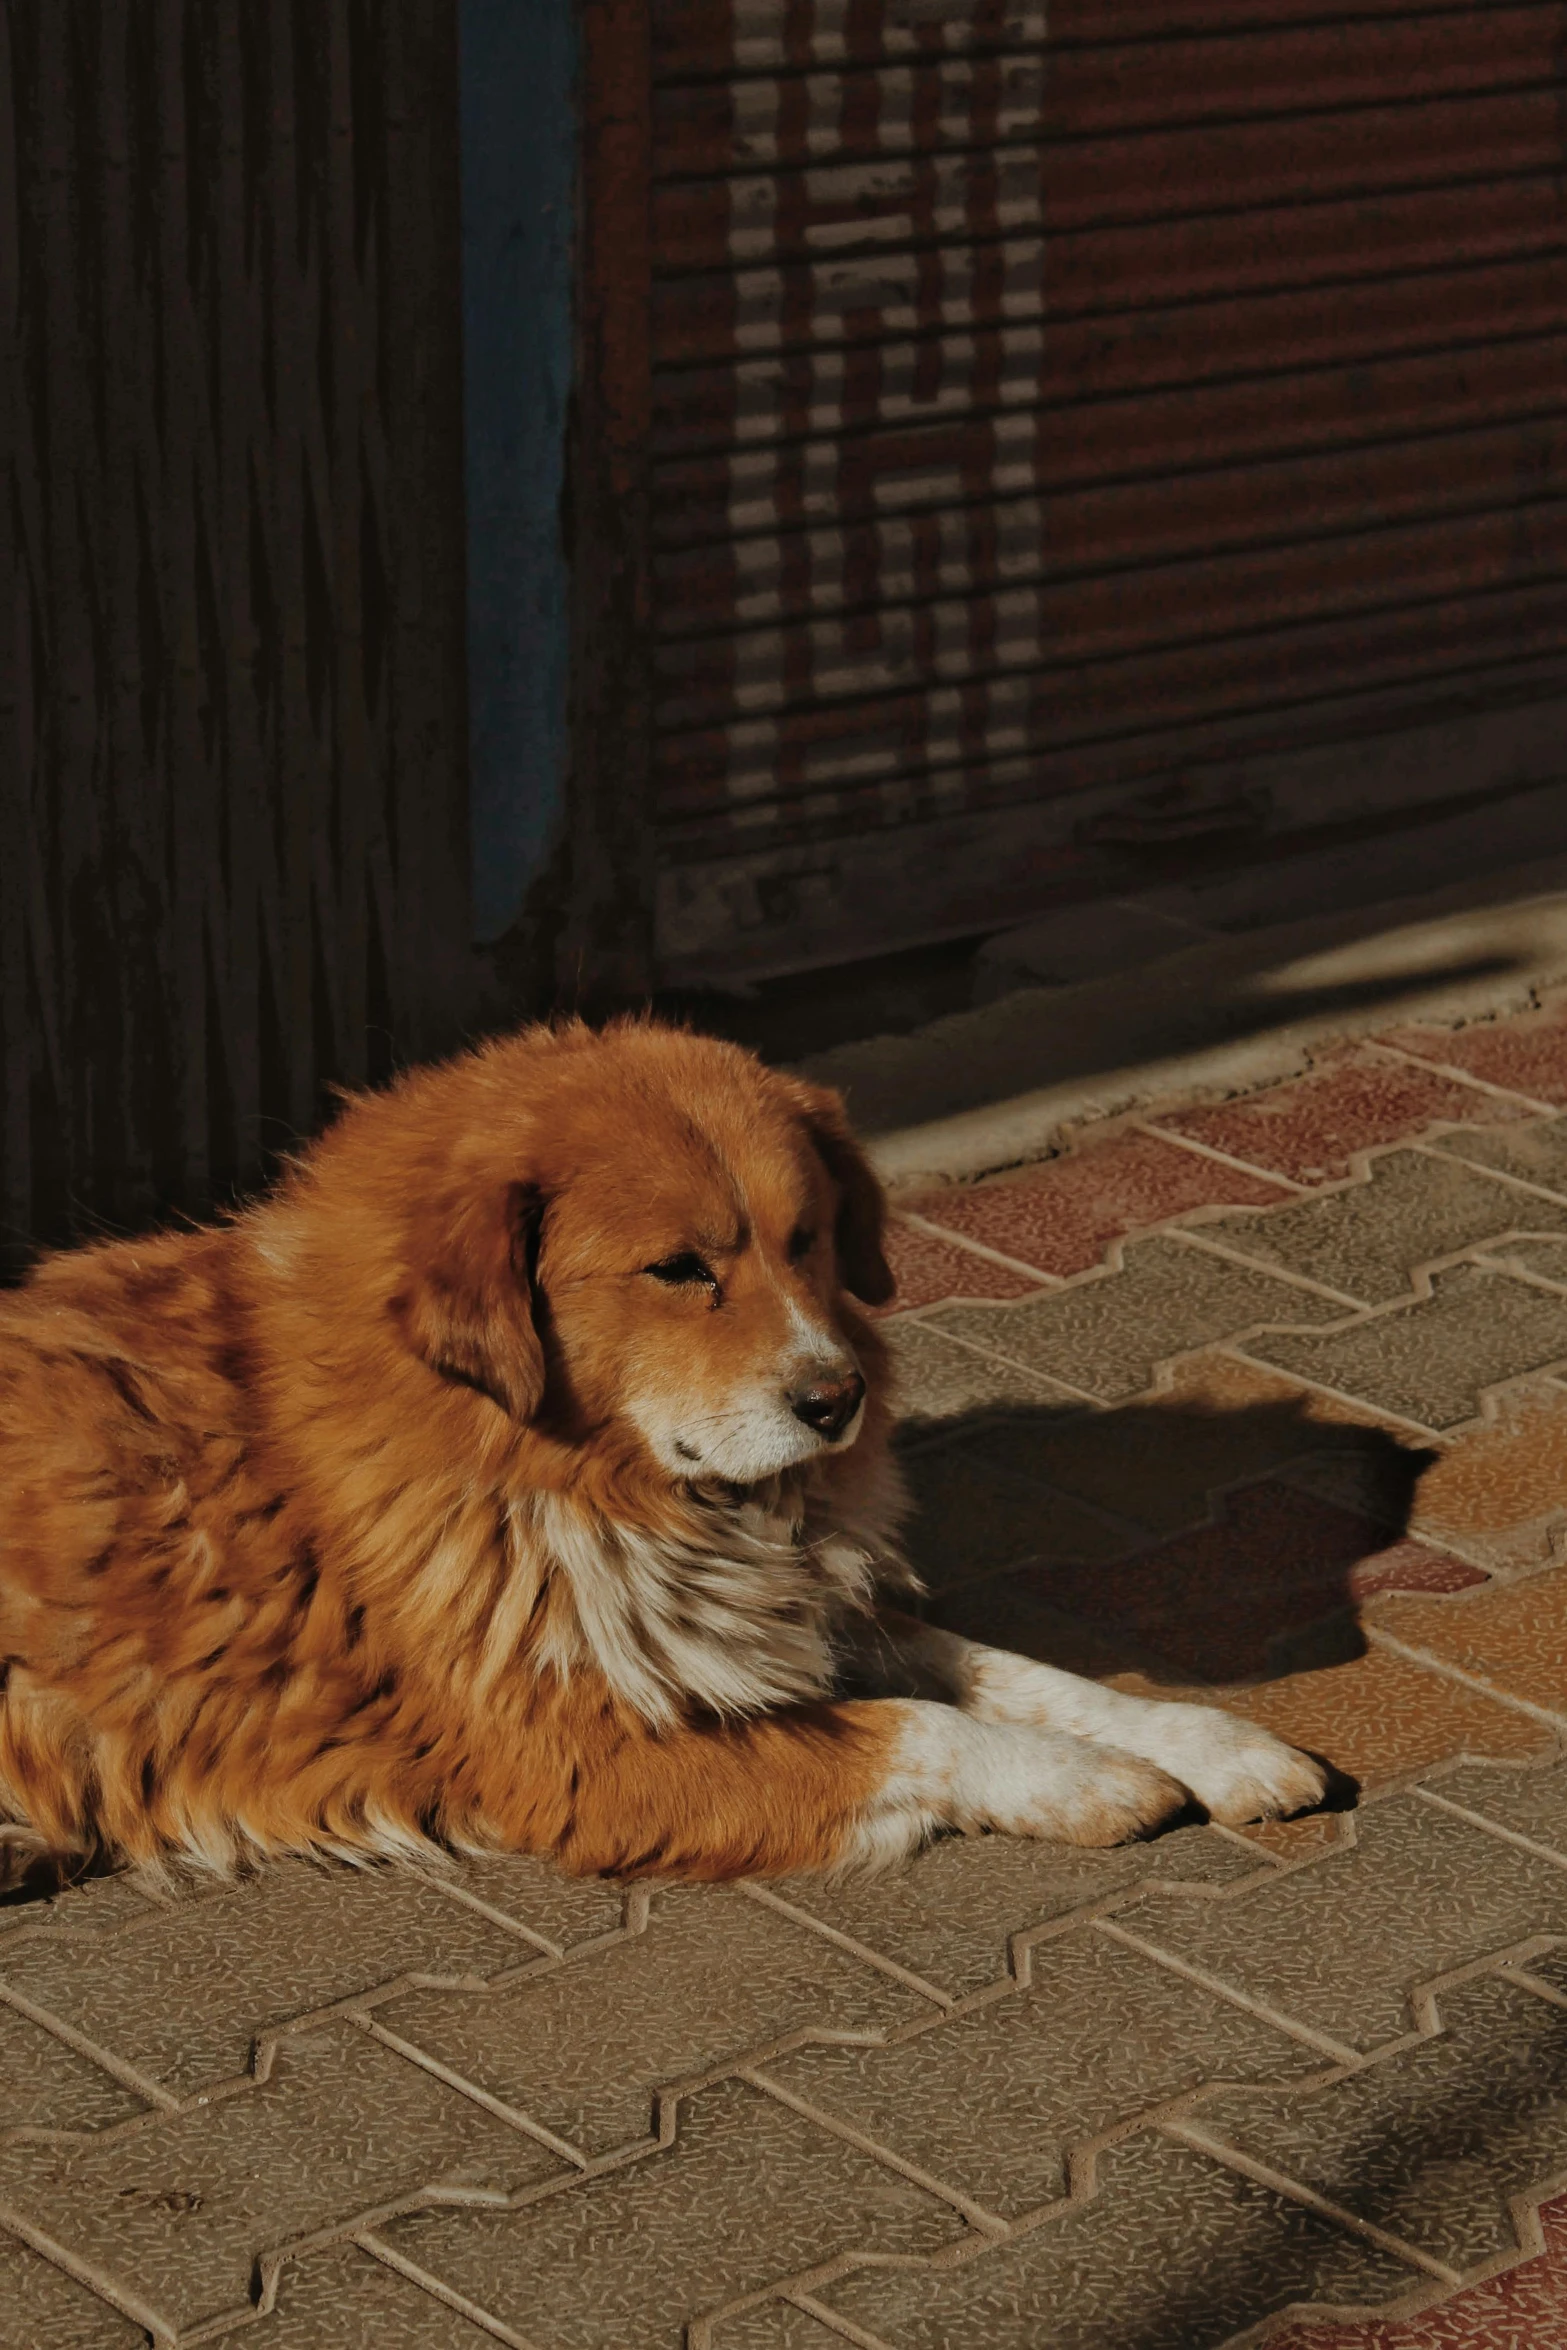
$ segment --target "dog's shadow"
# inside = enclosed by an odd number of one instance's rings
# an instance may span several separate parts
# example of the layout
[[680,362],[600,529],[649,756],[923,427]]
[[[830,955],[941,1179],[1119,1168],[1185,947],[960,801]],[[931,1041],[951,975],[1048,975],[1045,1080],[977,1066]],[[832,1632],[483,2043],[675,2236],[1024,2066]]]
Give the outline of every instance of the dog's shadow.
[[907,1421],[897,1440],[916,1505],[908,1545],[927,1587],[926,1616],[970,1637],[1099,1677],[1127,1671],[1166,1685],[1248,1686],[1365,1655],[1360,1605],[1383,1589],[1451,1590],[1478,1579],[1471,1568],[1406,1534],[1419,1477],[1436,1456],[1375,1427],[1325,1421],[1294,1400],[1201,1410],[1171,1400],[1100,1410],[1017,1405],[936,1422]]

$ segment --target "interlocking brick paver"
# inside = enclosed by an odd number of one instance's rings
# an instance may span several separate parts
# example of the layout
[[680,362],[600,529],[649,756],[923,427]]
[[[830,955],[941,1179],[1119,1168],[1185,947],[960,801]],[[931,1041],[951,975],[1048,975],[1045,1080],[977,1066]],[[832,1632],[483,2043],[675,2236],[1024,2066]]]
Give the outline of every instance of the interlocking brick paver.
[[1414,2273],[1392,2256],[1200,2153],[1149,2133],[1101,2155],[1095,2197],[1005,2244],[984,2250],[972,2262],[931,2273],[863,2269],[820,2290],[821,2301],[896,2350],[1056,2350],[1215,2350],[1240,2328],[1302,2299],[1372,2307],[1408,2292]]
[[1524,1237],[1488,1243],[1483,1253],[1511,1270],[1567,1288],[1567,1239],[1547,1239]]
[[1491,1130],[1483,1129],[1450,1132],[1434,1139],[1434,1147],[1446,1154],[1517,1177],[1543,1190],[1567,1197],[1567,1118],[1547,1118]]
[[1490,1585],[1459,1597],[1433,1601],[1393,1594],[1379,1596],[1368,1609],[1369,1619],[1382,1631],[1479,1679],[1490,1687],[1545,1709],[1567,1721],[1567,1578],[1548,1574],[1505,1585]]
[[232,2096],[187,2106],[133,2131],[65,2146],[17,2141],[0,2148],[0,2199],[48,2228],[76,2258],[93,2264],[161,2313],[170,2331],[245,2307],[256,2258],[292,2238],[346,2222],[382,2202],[436,2184],[508,2193],[568,2171],[533,2140],[343,2020],[333,2019],[281,2042],[270,2080]]
[[4,1974],[27,1998],[181,2095],[247,2071],[254,2040],[289,2019],[420,1969],[445,1974],[487,1974],[540,1958],[539,1948],[403,1870],[356,1873],[292,1862],[230,1888],[130,1922],[115,1935],[80,1948],[38,1941],[0,1954]]
[[449,1869],[435,1874],[435,1887],[449,1899],[471,1897],[485,1903],[526,1933],[568,1950],[618,1929],[622,1915],[622,1895],[614,1885],[603,1881],[568,1878],[540,1858],[514,1853],[463,1854]]
[[1056,1382],[947,1338],[923,1320],[896,1318],[886,1325],[901,1412],[907,1421],[916,1425],[982,1413],[1011,1404],[1049,1408],[1078,1400]]
[[1128,1233],[1214,1203],[1265,1206],[1288,1198],[1285,1188],[1153,1134],[1134,1132],[976,1187],[933,1193],[909,1203],[928,1219],[1058,1277],[1083,1271],[1100,1262],[1108,1243]]
[[1261,1169],[1309,1184],[1337,1179],[1348,1172],[1350,1159],[1358,1152],[1414,1138],[1432,1124],[1448,1121],[1494,1124],[1531,1114],[1437,1071],[1417,1068],[1363,1049],[1329,1060],[1306,1076],[1221,1106],[1173,1113],[1156,1121],[1160,1127],[1192,1137]]
[[886,1234],[886,1257],[897,1284],[897,1294],[884,1311],[892,1315],[946,1299],[1007,1299],[1025,1295],[1041,1286],[1038,1280],[894,1217]]
[[711,2333],[712,2350],[838,2350],[844,2339],[841,2332],[820,2322],[807,2311],[779,2299],[772,2299],[717,2321]]
[[[383,2026],[593,2156],[646,2135],[652,2127],[655,2089],[744,2059],[745,2055],[799,2029],[875,2034],[931,2012],[930,2000],[741,1891],[674,1890],[656,1895],[647,1931],[562,1969],[490,1994],[418,1989],[376,2011]],[[722,1970],[712,1967],[715,1948],[723,1950]],[[613,2033],[600,2026],[613,2015]]]
[[1567,1360],[1567,1313],[1560,1298],[1482,1264],[1460,1264],[1434,1277],[1430,1298],[1330,1333],[1270,1334],[1244,1341],[1248,1354],[1364,1400],[1372,1407],[1441,1431],[1478,1416],[1488,1387]]
[[[1305,1664],[1276,1680],[1249,1684],[1235,1690],[1197,1686],[1191,1695],[1228,1706],[1293,1743],[1326,1756],[1370,1790],[1465,1754],[1530,1762],[1554,1750],[1554,1734],[1548,1726],[1490,1696],[1374,1645],[1361,1655],[1336,1649],[1313,1668]],[[1149,1686],[1147,1694],[1170,1695],[1170,1689]],[[1134,1686],[1132,1675],[1117,1676],[1122,1685]]]
[[[841,1883],[812,1879],[785,1882],[777,1894],[822,1925],[881,1955],[956,2000],[1007,1977],[1011,1937],[1148,1884],[1219,1891],[1256,1873],[1259,1859],[1212,1829],[1191,1826],[1149,1844],[1094,1851],[1007,1838],[945,1840],[934,1847],[912,1867]],[[1168,1897],[1202,1898],[1203,1890]]]
[[909,1537],[910,1557],[932,1590],[1025,1559],[1095,1562],[1113,1559],[1141,1538],[1139,1529],[1117,1524],[1067,1494],[1052,1493],[992,1462],[983,1446],[955,1441],[920,1451],[908,1462],[907,1473],[916,1506]]
[[1454,1590],[1482,1581],[1479,1570],[1417,1542],[1388,1543],[1386,1527],[1278,1481],[1268,1479],[1226,1495],[1213,1521],[1121,1559],[1082,1566],[1065,1559],[1006,1577],[1009,1588],[1030,1587],[1051,1607],[1100,1627],[1123,1627],[1183,1674],[1211,1681],[1238,1681],[1280,1671],[1303,1630],[1352,1608],[1381,1589]]
[[1414,1498],[1412,1524],[1435,1541],[1451,1543],[1483,1564],[1503,1571],[1543,1563],[1560,1551],[1567,1528],[1567,1387],[1544,1379],[1499,1398],[1494,1420],[1461,1433],[1449,1446],[1427,1458]]
[[1367,1807],[1358,1817],[1356,1843],[1300,1871],[1237,1890],[1223,1903],[1144,1903],[1119,1915],[1118,1925],[1160,1950],[1352,2050],[1370,2051],[1411,2029],[1407,1994],[1436,1976],[1498,1953],[1532,1936],[1567,1933],[1567,1870],[1435,1808],[1411,1792]]
[[1209,2080],[1282,2082],[1321,2065],[1321,2058],[1267,2023],[1091,1929],[1049,1940],[1033,1950],[1030,1985],[965,2018],[876,2049],[811,2048],[767,2064],[763,2076],[1004,2218],[1014,2219],[1067,2193],[1067,2149]]
[[353,2243],[339,2242],[285,2263],[279,2276],[275,2306],[266,2314],[256,2340],[268,2350],[494,2350],[496,2336]]
[[32,1942],[42,1935],[90,1937],[111,1932],[124,1923],[148,1918],[165,1905],[132,1873],[91,1874],[67,1884],[46,1898],[16,1899],[0,1904],[0,1953],[16,1946],[13,1937]]
[[1545,1101],[1567,1102],[1567,1004],[1559,998],[1545,1008],[1510,1019],[1477,1021],[1461,1029],[1406,1028],[1390,1032],[1384,1041],[1408,1053],[1461,1070],[1487,1082]]
[[927,1619],[970,1640],[1013,1651],[1066,1671],[1104,1680],[1133,1670],[1168,1676],[1174,1671],[1166,1659],[1148,1646],[1137,1627],[1067,1613],[1051,1602],[1051,1576],[1027,1569],[953,1586],[929,1599],[923,1611]]
[[1430,1793],[1444,1802],[1461,1805],[1507,1832],[1525,1837],[1559,1855],[1567,1866],[1567,1768],[1503,1768],[1476,1765],[1445,1774],[1431,1782]]
[[1418,1151],[1398,1151],[1373,1161],[1369,1180],[1265,1216],[1226,1217],[1207,1227],[1207,1237],[1251,1258],[1315,1280],[1367,1305],[1384,1304],[1410,1292],[1412,1268],[1511,1233],[1567,1230],[1567,1206],[1521,1194],[1456,1161]]
[[148,2111],[150,2100],[117,2080],[97,2062],[10,2006],[0,2003],[0,2141],[19,2128],[96,2131]]
[[927,2254],[969,2232],[952,2205],[751,2086],[730,2081],[683,2102],[674,2146],[517,2212],[435,2211],[389,2224],[379,2232],[398,2250],[547,2350],[679,2350],[688,2320],[846,2250]]
[[1269,2350],[1567,2350],[1567,2198],[1559,2197],[1539,2209],[1546,2247],[1499,2275],[1459,2293],[1456,2297],[1407,2317],[1293,2325],[1269,2336]]
[[843,2337],[835,2326],[826,2326],[816,2317],[786,2301],[762,2301],[729,2317],[720,2317],[712,2332],[712,2350],[838,2350]]
[[1377,2064],[1310,2093],[1205,2098],[1198,2118],[1202,2129],[1455,2269],[1466,2270],[1516,2249],[1509,2201],[1559,2174],[1567,2157],[1567,2014],[1512,1980],[1488,1977],[1451,1987],[1439,1996],[1442,2032]]
[[144,2328],[119,2314],[102,2299],[4,2230],[0,2230],[0,2350],[141,2350],[147,2338]]
[[987,1352],[1109,1403],[1147,1390],[1161,1361],[1253,1325],[1299,1327],[1344,1320],[1344,1306],[1165,1236],[1128,1245],[1120,1275],[1097,1278],[1013,1306],[936,1308],[923,1327],[954,1334]]
[[1403,1524],[1416,1479],[1431,1457],[1406,1432],[1396,1437],[1351,1415],[1350,1410],[1251,1362],[1214,1350],[1195,1354],[1175,1366],[1166,1387],[1144,1401],[1107,1410],[1057,1413],[1018,1406],[1004,1411],[971,1438],[973,1451],[1158,1533],[1175,1532],[1208,1518],[1221,1491],[1314,1455],[1344,1456],[1362,1471],[1354,1490],[1356,1505]]

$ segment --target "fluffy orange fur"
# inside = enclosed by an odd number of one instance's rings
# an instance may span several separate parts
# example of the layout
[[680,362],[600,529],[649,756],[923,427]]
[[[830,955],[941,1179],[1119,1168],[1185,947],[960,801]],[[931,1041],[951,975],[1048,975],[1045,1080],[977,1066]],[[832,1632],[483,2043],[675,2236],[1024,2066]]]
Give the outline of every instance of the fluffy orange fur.
[[[821,1865],[889,1767],[888,1708],[830,1701],[813,1608],[856,1603],[877,1571],[894,1571],[884,1348],[851,1297],[884,1298],[880,1195],[834,1100],[727,1046],[641,1023],[529,1031],[350,1103],[269,1198],[221,1226],[55,1254],[0,1303],[0,1814],[14,1852],[207,1860],[298,1849],[383,1853],[427,1838],[552,1853],[570,1870],[714,1877]],[[752,1391],[803,1322],[836,1331],[870,1382],[860,1440],[754,1493],[670,1471],[656,1432],[667,1404],[725,1440],[727,1398]],[[699,1248],[715,1262],[719,1289],[648,1277],[655,1260]],[[751,1526],[756,1560],[715,1598],[706,1565]],[[798,1532],[812,1514],[864,1528],[851,1560]],[[622,1596],[639,1572],[665,1612],[655,1623]]]

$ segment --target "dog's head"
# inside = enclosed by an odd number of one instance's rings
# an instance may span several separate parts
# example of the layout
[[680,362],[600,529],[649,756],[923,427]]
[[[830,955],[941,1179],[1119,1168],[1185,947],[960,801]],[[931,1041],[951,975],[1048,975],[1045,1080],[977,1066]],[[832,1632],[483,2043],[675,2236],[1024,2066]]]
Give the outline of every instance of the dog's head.
[[882,1252],[884,1206],[880,1187],[831,1092],[772,1072],[737,1047],[643,1023],[527,1034],[415,1083],[419,1123],[431,1146],[410,1209],[408,1259],[395,1310],[406,1341],[435,1373],[483,1391],[519,1422],[539,1421],[580,1438],[595,1430],[629,1432],[670,1478],[751,1485],[857,1438],[873,1349],[852,1300],[883,1304],[894,1287]]

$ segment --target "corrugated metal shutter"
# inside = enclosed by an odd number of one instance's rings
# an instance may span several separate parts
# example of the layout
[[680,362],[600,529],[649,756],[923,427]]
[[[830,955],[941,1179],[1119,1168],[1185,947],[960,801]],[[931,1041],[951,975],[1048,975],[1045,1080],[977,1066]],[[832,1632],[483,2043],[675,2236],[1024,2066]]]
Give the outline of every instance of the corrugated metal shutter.
[[1081,887],[1127,846],[1208,831],[1263,839],[1560,771],[1567,636],[1563,413],[1567,406],[1567,6],[1429,6],[1350,0],[1329,16],[1301,0],[1058,0],[1048,11],[1003,0],[653,0],[651,549],[655,629],[651,794],[658,849],[657,962],[666,979],[763,973],[990,925]]

